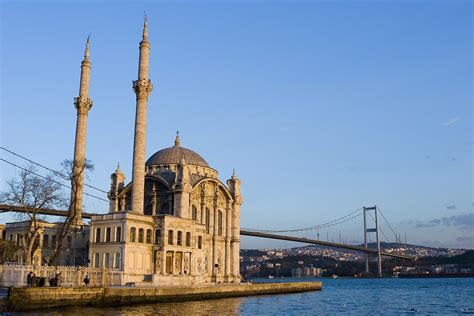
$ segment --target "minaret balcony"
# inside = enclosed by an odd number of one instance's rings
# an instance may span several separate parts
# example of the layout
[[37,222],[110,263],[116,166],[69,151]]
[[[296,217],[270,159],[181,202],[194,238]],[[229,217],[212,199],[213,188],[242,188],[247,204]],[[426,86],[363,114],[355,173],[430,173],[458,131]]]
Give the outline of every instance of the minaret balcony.
[[79,113],[86,113],[89,111],[93,104],[92,100],[86,97],[82,97],[80,96],[74,98],[74,104]]
[[152,84],[150,79],[141,79],[133,81],[133,89],[137,96],[138,97],[147,97],[152,90],[153,88]]

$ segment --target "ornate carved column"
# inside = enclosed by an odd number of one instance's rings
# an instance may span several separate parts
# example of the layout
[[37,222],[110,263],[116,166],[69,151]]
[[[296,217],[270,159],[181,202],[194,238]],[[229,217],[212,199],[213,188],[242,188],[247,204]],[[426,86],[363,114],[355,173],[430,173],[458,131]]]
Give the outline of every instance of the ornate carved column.
[[189,206],[190,194],[192,189],[189,170],[187,166],[186,161],[182,158],[177,167],[175,183],[173,186],[174,200],[174,215],[178,217],[185,218],[190,218],[189,213]]
[[124,181],[125,177],[123,173],[120,169],[119,165],[118,165],[115,171],[111,176],[111,186],[110,190],[107,194],[110,202],[109,203],[109,213],[111,213],[119,211],[119,195],[120,191],[124,188]]
[[[213,258],[212,262],[213,266],[212,275],[216,276],[217,278],[217,270],[214,266],[218,263],[217,248],[217,235],[218,227],[217,223],[218,203],[218,193],[219,187],[220,186],[216,185],[214,192],[212,212],[213,212],[212,219],[213,217],[212,230],[212,235],[213,233],[212,242],[212,247],[213,253],[212,251]],[[219,270],[223,267],[218,267]]]
[[155,183],[153,183],[152,192],[152,215],[156,215],[157,213],[157,195],[156,190]]
[[242,197],[240,193],[240,180],[235,176],[235,169],[232,176],[227,182],[227,186],[228,185],[234,200],[234,202],[232,205],[232,223],[231,246],[231,254],[232,260],[231,268],[232,274],[235,279],[240,279],[240,207],[243,202]]
[[231,209],[232,205],[230,199],[227,203],[226,208],[226,226],[225,230],[226,234],[225,241],[225,277],[228,279],[231,273],[231,251],[230,247],[231,235],[231,216],[232,212]]
[[201,219],[200,223],[203,224],[205,224],[205,185],[203,182],[201,185],[201,195],[200,200],[201,204],[200,205]]

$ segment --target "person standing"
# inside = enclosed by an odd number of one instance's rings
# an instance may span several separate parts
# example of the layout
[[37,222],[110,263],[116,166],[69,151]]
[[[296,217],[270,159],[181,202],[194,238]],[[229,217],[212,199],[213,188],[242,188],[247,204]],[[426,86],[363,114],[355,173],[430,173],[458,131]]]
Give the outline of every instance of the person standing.
[[85,287],[89,287],[88,286],[90,282],[90,279],[89,281],[88,275],[86,275],[83,281],[85,286]]
[[32,286],[32,279],[33,273],[31,270],[30,272],[27,276],[27,286],[30,287]]

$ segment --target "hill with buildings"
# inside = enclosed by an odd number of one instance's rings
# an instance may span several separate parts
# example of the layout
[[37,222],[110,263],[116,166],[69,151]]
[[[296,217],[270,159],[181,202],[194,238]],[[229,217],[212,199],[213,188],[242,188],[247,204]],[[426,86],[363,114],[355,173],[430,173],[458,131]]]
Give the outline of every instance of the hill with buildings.
[[[352,276],[360,274],[364,269],[365,254],[359,252],[343,250],[322,246],[309,246],[278,250],[272,249],[241,249],[241,270],[244,277],[255,277],[282,276],[286,277],[299,276],[330,276],[334,275],[345,276]],[[432,270],[441,271],[449,269],[454,272],[461,269],[474,270],[474,250],[428,247],[424,246],[389,243],[381,243],[382,251],[391,252],[413,256],[415,260],[410,261],[392,258],[383,260],[384,275],[391,275],[395,272],[407,269],[414,271],[428,271]],[[371,257],[369,264],[371,271],[376,271],[375,257]],[[376,244],[370,244],[369,248],[374,248]]]

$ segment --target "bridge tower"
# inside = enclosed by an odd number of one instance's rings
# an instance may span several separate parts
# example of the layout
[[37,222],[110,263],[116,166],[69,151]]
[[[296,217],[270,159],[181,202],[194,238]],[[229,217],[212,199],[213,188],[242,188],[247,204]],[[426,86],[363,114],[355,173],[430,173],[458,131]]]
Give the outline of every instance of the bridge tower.
[[[377,206],[369,207],[363,207],[364,231],[364,238],[365,248],[368,249],[368,233],[376,233],[377,253],[378,276],[382,278],[382,271],[381,250],[379,234],[379,225],[378,210]],[[367,228],[367,215],[369,211],[373,211],[375,216],[375,228]],[[368,274],[369,272],[369,254],[370,253],[366,252],[365,257],[365,273]]]

